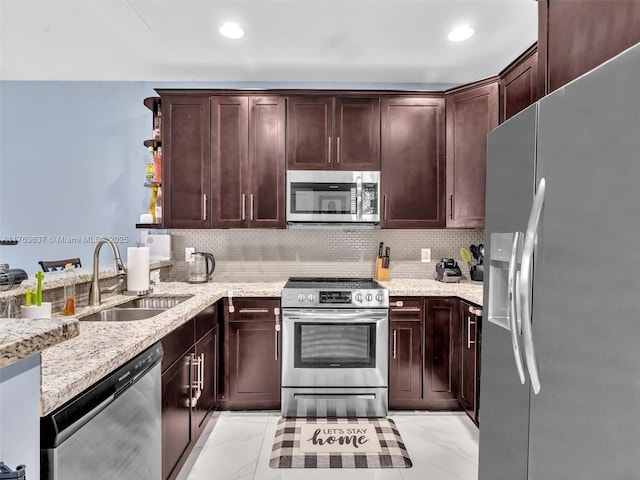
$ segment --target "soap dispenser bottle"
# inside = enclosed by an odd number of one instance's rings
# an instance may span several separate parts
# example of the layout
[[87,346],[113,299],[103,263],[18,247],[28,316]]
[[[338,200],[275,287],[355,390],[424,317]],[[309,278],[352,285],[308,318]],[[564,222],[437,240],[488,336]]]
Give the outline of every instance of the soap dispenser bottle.
[[71,316],[75,315],[76,299],[76,293],[75,289],[76,281],[76,275],[72,264],[70,263],[65,265],[64,278],[64,299],[65,301],[63,313],[64,316]]

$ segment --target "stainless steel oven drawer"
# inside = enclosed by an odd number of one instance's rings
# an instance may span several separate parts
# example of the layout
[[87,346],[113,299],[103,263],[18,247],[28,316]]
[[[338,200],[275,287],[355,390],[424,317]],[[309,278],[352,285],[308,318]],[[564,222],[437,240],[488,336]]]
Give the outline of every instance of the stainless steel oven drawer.
[[290,388],[282,387],[281,412],[283,417],[383,417],[387,415],[388,409],[388,388],[369,388],[365,387],[357,388]]

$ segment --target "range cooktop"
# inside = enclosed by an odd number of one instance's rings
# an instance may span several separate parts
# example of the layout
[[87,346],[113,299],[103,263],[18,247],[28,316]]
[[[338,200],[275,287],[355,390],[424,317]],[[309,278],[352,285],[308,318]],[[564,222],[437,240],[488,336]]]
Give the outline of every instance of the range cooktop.
[[389,302],[387,289],[371,278],[345,277],[291,277],[283,287],[281,304],[283,308],[388,308]]
[[343,277],[290,277],[283,288],[316,288],[321,289],[328,288],[351,289],[382,289],[383,287],[371,278]]

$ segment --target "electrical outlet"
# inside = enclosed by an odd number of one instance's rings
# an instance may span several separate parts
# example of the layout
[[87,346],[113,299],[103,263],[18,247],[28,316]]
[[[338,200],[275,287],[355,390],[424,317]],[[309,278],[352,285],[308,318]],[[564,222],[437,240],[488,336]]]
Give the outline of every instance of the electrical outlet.
[[193,260],[192,254],[195,252],[195,248],[191,247],[186,247],[185,250],[185,261],[191,263]]
[[431,249],[429,248],[422,248],[421,251],[421,262],[426,263],[431,262]]

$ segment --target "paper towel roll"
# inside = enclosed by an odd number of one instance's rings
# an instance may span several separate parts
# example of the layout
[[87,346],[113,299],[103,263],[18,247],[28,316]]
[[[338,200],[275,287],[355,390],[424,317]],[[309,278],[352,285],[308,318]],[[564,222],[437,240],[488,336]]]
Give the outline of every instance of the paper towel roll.
[[149,247],[129,247],[127,250],[127,291],[139,292],[149,290],[149,271],[150,249]]

